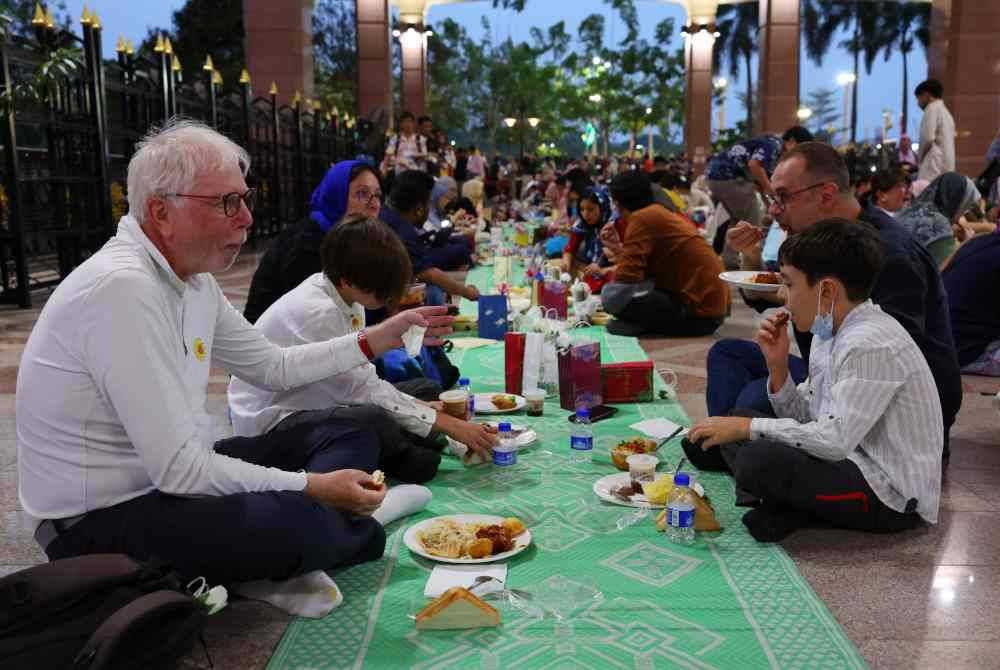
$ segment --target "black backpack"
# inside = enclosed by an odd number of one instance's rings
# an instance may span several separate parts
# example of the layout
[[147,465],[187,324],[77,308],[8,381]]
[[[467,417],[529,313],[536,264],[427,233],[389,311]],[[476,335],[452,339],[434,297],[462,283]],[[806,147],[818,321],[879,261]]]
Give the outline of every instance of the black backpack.
[[71,668],[77,670],[158,668],[170,665],[190,649],[201,634],[208,610],[185,591],[178,576],[156,561],[143,565],[122,554],[93,554],[41,564],[0,578],[0,668],[7,670],[31,670]]

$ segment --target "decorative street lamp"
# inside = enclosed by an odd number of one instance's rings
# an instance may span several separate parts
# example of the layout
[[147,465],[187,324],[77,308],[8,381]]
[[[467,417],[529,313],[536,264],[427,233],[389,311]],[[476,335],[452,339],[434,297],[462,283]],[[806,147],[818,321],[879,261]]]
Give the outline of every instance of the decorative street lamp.
[[726,92],[729,82],[725,77],[717,77],[713,83],[715,88],[721,95],[721,99],[718,116],[718,129],[720,133],[725,127]]
[[[857,77],[852,73],[846,72],[842,72],[837,75],[836,80],[837,84],[843,88],[843,114],[842,125],[845,135],[850,124],[848,123],[851,96],[852,92],[856,90],[852,87],[856,84]],[[852,129],[852,140],[854,139]]]

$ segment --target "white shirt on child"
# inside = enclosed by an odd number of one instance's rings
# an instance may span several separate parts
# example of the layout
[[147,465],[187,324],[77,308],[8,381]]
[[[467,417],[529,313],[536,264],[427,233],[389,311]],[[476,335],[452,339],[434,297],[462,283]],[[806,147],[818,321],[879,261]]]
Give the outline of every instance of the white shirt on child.
[[[277,391],[260,388],[236,377],[229,385],[229,401],[235,433],[239,435],[252,436],[266,433],[292,413],[304,410],[321,410],[339,406],[374,405],[381,407],[394,417],[405,430],[420,436],[427,436],[436,420],[436,411],[399,391],[390,383],[377,377],[374,365],[368,363],[345,372],[298,388]],[[348,305],[324,273],[315,273],[270,306],[254,325],[270,340],[282,346],[291,346],[337,338],[365,328],[364,311],[360,304]]]
[[796,387],[789,376],[777,394],[768,393],[778,419],[752,419],[751,438],[777,441],[827,461],[852,460],[882,503],[902,514],[911,498],[917,499],[916,512],[929,523],[937,523],[941,482],[941,461],[943,445],[943,421],[938,392],[925,358],[903,326],[869,301],[852,309],[833,338],[825,342],[814,337],[809,360],[809,379]]
[[204,407],[212,362],[260,386],[277,390],[311,383],[368,363],[353,335],[284,350],[270,342],[227,301],[212,274],[198,274],[183,282],[131,215],[121,218],[116,236],[63,280],[45,305],[25,347],[17,380],[16,405],[20,500],[30,521],[67,518],[120,503],[155,490],[174,495],[203,496],[274,490],[302,490],[306,484],[305,474],[256,465],[216,453]]

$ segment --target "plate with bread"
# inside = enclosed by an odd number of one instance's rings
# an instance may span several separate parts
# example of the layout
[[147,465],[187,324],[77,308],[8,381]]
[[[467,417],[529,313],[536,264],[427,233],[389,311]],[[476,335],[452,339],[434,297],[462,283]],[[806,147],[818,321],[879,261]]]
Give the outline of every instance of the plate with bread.
[[757,271],[727,271],[720,273],[719,277],[724,281],[742,289],[760,292],[777,292],[782,286],[782,281],[780,276],[777,272]]
[[469,564],[486,563],[513,557],[527,549],[532,541],[531,533],[517,517],[504,517],[480,514],[457,514],[436,517],[422,521],[410,527],[404,535],[404,543],[413,553],[433,561],[456,564]]
[[526,404],[525,398],[518,395],[503,393],[475,393],[475,410],[477,414],[499,414],[515,412],[524,408]]

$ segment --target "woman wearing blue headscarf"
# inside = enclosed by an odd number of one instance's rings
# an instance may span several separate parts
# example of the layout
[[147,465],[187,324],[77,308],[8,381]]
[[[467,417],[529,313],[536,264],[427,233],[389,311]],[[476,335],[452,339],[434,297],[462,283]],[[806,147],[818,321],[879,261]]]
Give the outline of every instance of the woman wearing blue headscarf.
[[325,233],[347,214],[361,213],[371,218],[378,218],[381,206],[382,195],[380,182],[374,170],[369,164],[351,160],[338,163],[329,169],[318,187],[314,190],[310,202],[310,217]]
[[251,323],[255,322],[265,310],[279,298],[313,274],[323,270],[319,251],[324,235],[347,214],[360,213],[377,219],[381,208],[382,193],[379,178],[369,164],[359,161],[343,161],[330,168],[312,195],[310,202],[310,214],[306,219],[284,228],[263,256],[251,283],[244,314]]
[[569,239],[563,254],[563,266],[566,271],[571,271],[575,266],[583,271],[583,279],[595,291],[599,291],[607,279],[607,275],[612,271],[611,264],[605,255],[600,232],[612,217],[612,205],[609,197],[605,190],[599,187],[590,186],[585,188],[578,201],[579,217],[571,226]]

